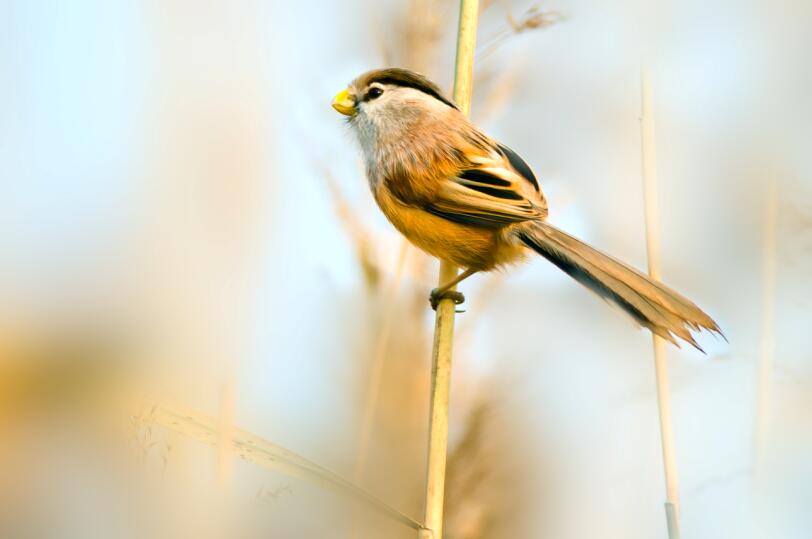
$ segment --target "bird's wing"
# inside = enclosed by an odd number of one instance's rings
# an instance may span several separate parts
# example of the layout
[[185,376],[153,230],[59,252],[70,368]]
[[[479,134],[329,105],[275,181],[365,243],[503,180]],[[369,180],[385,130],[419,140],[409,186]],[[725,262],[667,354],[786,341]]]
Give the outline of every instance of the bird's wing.
[[535,177],[529,167],[514,152],[500,145],[488,154],[470,157],[468,165],[456,174],[443,180],[431,201],[426,204],[425,209],[429,212],[452,221],[484,227],[495,228],[512,223],[545,218],[547,211],[546,203],[540,191]]

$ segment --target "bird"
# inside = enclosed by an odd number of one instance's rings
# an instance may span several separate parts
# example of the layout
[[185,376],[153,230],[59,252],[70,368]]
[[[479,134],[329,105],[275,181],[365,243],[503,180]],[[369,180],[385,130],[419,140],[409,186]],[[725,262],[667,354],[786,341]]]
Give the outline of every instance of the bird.
[[381,68],[362,73],[332,99],[332,107],[343,116],[359,142],[369,187],[378,206],[393,226],[415,246],[432,256],[449,261],[463,269],[457,277],[431,291],[430,304],[436,309],[439,301],[448,298],[459,304],[466,298],[453,287],[474,274],[506,268],[526,260],[531,253],[538,254],[597,295],[621,308],[639,325],[679,347],[678,338],[703,351],[691,333],[704,330],[724,336],[716,322],[690,300],[660,282],[547,222],[548,204],[533,170],[516,152],[480,131],[438,85],[422,74],[403,68]]

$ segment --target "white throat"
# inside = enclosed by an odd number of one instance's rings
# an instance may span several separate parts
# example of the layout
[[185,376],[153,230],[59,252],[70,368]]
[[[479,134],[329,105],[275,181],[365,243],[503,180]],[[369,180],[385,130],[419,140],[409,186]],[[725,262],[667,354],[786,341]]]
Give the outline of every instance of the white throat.
[[351,120],[350,124],[355,132],[363,152],[369,180],[374,190],[379,178],[378,169],[380,163],[405,157],[402,153],[410,146],[407,141],[415,138],[415,133],[438,121],[443,121],[452,109],[444,103],[433,97],[413,88],[389,87],[379,99],[362,103],[358,114]]

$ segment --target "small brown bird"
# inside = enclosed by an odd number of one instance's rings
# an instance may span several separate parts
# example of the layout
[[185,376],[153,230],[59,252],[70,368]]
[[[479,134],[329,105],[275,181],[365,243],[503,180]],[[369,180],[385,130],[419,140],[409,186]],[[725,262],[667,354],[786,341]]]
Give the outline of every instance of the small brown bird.
[[432,291],[430,299],[434,308],[440,299],[449,297],[459,304],[465,297],[450,289],[468,276],[525,260],[529,247],[595,293],[621,307],[641,325],[678,346],[676,336],[700,349],[690,332],[704,329],[722,334],[717,324],[691,301],[651,278],[547,223],[548,205],[532,170],[514,151],[482,134],[437,86],[419,73],[395,68],[375,70],[362,74],[335,97],[331,106],[346,116],[362,147],[368,180],[375,200],[390,222],[415,245],[435,257],[446,259],[465,269],[456,279]]

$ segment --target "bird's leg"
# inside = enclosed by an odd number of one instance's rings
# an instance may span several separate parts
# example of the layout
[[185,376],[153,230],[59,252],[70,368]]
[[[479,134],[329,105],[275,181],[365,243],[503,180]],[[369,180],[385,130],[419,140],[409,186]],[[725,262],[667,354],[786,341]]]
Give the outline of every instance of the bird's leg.
[[439,287],[432,290],[430,296],[430,303],[433,309],[436,310],[440,300],[445,299],[452,299],[457,306],[465,301],[464,295],[460,292],[451,289],[467,278],[475,274],[478,270],[468,268],[449,282]]

